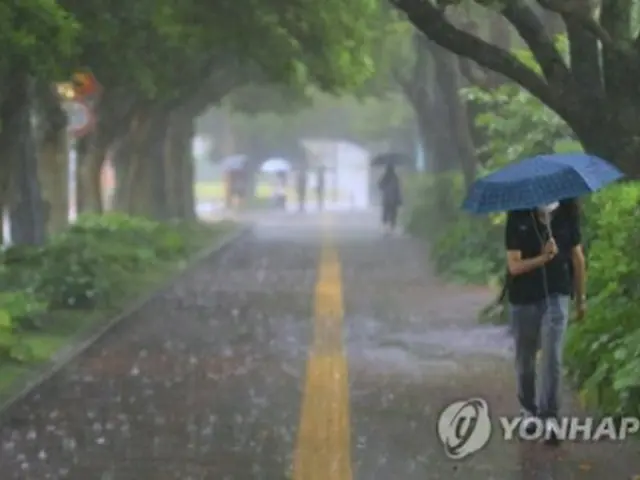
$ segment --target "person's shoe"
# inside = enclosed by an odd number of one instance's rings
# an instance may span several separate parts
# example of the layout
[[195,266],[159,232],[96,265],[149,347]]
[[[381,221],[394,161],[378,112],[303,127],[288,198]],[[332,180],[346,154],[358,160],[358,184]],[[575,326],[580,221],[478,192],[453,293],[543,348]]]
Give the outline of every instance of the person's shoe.
[[538,426],[540,421],[535,413],[527,409],[521,408],[521,414],[522,422],[524,426],[524,433],[528,436],[526,437],[531,437],[536,434],[538,430]]

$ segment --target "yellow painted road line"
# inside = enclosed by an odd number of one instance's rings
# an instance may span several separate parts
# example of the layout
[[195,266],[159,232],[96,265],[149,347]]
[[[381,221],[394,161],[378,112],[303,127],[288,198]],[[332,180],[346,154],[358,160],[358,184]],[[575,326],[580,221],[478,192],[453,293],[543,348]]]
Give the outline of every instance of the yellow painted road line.
[[344,311],[340,263],[336,250],[332,246],[329,238],[325,236],[319,264],[314,303],[314,339],[308,357],[305,386],[293,470],[293,480],[352,480],[350,445],[349,395],[348,386],[348,367],[342,339]]

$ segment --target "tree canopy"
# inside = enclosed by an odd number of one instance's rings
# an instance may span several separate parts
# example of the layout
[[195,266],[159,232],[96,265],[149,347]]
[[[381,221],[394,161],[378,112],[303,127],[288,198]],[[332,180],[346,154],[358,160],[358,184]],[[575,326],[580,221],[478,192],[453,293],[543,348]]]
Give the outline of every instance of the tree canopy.
[[[586,150],[615,162],[634,177],[640,174],[640,164],[637,159],[640,148],[637,129],[640,119],[640,94],[635,81],[640,67],[640,43],[638,18],[639,4],[634,1],[623,2],[604,0],[595,2],[581,1],[538,0],[534,2],[519,0],[474,1],[475,4],[499,14],[518,33],[535,59],[539,70],[526,64],[511,53],[469,30],[456,15],[466,2],[454,1],[390,0],[427,38],[453,53],[472,60],[481,66],[498,73],[522,86],[565,120],[576,134]],[[551,12],[560,15],[568,43],[568,59],[556,45],[551,27],[540,13]]]

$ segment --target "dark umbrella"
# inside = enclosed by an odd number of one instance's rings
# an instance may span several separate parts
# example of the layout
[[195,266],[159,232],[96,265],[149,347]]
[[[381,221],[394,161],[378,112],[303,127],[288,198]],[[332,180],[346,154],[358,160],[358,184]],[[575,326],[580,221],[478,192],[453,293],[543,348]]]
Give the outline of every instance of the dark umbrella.
[[374,156],[371,161],[371,165],[377,167],[390,165],[399,166],[409,166],[413,164],[413,159],[409,156],[404,154],[398,153],[385,153]]
[[477,214],[529,209],[566,199],[575,198],[598,190],[624,176],[617,168],[598,157],[582,153],[543,155],[532,157],[510,165],[476,181],[471,187],[462,207],[466,211]]

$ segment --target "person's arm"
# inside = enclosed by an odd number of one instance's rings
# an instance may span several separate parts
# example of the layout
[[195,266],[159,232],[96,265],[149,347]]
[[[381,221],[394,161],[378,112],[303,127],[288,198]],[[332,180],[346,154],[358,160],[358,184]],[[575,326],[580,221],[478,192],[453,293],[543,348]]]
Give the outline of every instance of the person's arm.
[[586,264],[583,249],[581,245],[573,246],[571,253],[571,259],[573,266],[573,273],[574,271],[573,279],[574,289],[576,300],[583,302],[586,300]]
[[505,241],[507,252],[507,266],[509,274],[513,276],[518,276],[536,269],[542,266],[553,258],[553,254],[542,252],[536,257],[524,259],[522,258],[520,234],[518,230],[519,226],[517,222],[510,216],[508,216],[505,232]]
[[572,226],[571,260],[573,269],[573,281],[574,293],[576,302],[583,303],[586,301],[586,263],[584,255],[584,251],[581,242],[581,234],[579,225],[576,220],[576,224]]
[[507,261],[509,273],[513,276],[516,276],[524,274],[541,267],[554,257],[552,254],[543,253],[533,258],[523,259],[520,250],[507,250]]

